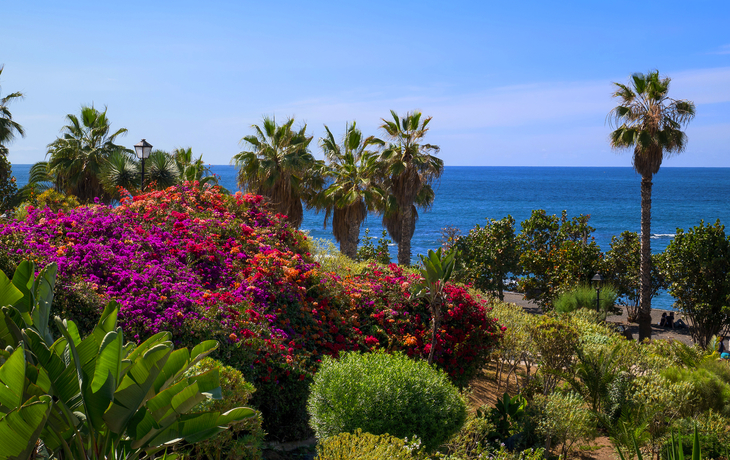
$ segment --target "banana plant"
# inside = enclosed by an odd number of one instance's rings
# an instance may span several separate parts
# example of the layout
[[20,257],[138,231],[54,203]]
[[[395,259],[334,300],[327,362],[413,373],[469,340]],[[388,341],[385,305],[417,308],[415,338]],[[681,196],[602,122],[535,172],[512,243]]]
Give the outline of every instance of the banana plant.
[[0,446],[0,460],[24,460],[29,458],[33,451],[49,416],[53,403],[52,398],[43,391],[38,394],[40,388],[26,378],[27,372],[24,346],[22,344],[6,357],[0,369]]
[[[35,445],[31,435],[37,433],[49,452],[62,458],[87,460],[108,459],[135,459],[153,455],[182,440],[193,443],[204,440],[226,429],[227,424],[255,416],[254,410],[242,407],[223,413],[213,411],[188,413],[195,406],[205,398],[221,398],[218,369],[184,378],[185,371],[217,348],[217,341],[205,341],[193,348],[175,350],[168,332],[160,332],[139,345],[125,342],[122,329],[116,324],[120,306],[113,301],[107,304],[97,325],[83,341],[73,321],[55,318],[55,324],[63,336],[54,341],[48,325],[56,267],[43,269],[35,278],[35,265],[21,265],[11,281],[0,276],[0,323],[0,340],[5,349],[0,351],[0,359],[7,359],[0,372],[0,379],[9,390],[0,389],[0,409],[18,410],[28,404],[39,415],[44,404],[50,404],[45,417],[36,416],[28,422],[31,427],[21,432]],[[7,368],[14,382],[23,379],[26,389],[19,392],[17,382],[11,387],[5,380],[3,371],[12,356],[21,356],[25,367],[21,370],[17,364]],[[21,438],[2,428],[7,413],[0,422],[0,446]],[[16,406],[5,404],[5,394],[15,396]]]
[[428,363],[432,365],[437,338],[437,333],[441,315],[441,309],[443,302],[443,292],[444,286],[450,279],[455,265],[456,251],[452,249],[444,253],[440,247],[437,251],[429,250],[427,256],[419,255],[421,259],[423,267],[420,271],[421,273],[421,279],[413,285],[413,292],[416,297],[427,299],[432,318],[432,335],[430,351],[429,352]]

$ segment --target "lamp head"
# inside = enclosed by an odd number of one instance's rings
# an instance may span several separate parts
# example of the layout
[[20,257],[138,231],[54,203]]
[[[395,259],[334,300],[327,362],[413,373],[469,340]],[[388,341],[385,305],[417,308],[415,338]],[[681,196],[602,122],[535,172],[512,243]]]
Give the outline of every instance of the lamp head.
[[600,273],[596,273],[592,279],[590,280],[598,287],[600,287],[602,284],[604,280]]
[[147,159],[150,155],[153,146],[143,139],[139,143],[134,145],[136,154],[138,158],[143,159]]

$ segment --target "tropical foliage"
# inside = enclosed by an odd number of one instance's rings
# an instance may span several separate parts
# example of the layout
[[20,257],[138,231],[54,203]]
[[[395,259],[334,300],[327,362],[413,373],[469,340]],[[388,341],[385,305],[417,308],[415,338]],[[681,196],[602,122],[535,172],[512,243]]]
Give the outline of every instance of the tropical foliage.
[[433,349],[433,363],[447,372],[454,383],[464,387],[485,363],[501,335],[486,300],[470,295],[465,288],[446,283],[443,287],[443,312],[434,347],[429,302],[411,295],[411,287],[420,277],[392,265],[385,267],[373,265],[360,272],[323,273],[311,254],[306,237],[266,210],[263,197],[243,194],[227,195],[216,188],[188,184],[124,199],[116,209],[96,204],[65,211],[28,207],[25,219],[0,224],[0,262],[10,267],[25,259],[36,260],[41,266],[55,261],[59,267],[60,307],[76,312],[82,335],[94,327],[105,302],[115,299],[120,305],[119,319],[128,334],[140,340],[164,330],[172,331],[175,344],[194,346],[201,337],[218,340],[220,347],[214,354],[226,364],[238,368],[257,389],[251,402],[263,412],[266,431],[279,440],[306,435],[306,389],[323,355],[337,356],[342,351],[400,350],[414,358],[426,359]]
[[432,364],[437,341],[437,334],[442,313],[443,302],[445,301],[444,290],[446,283],[450,280],[455,264],[455,260],[457,253],[453,250],[443,253],[442,248],[438,248],[437,252],[430,249],[427,256],[421,256],[422,269],[420,269],[421,277],[413,286],[414,295],[427,300],[429,309],[431,314],[432,330],[431,346],[427,363]]
[[11,450],[3,450],[3,455],[19,458],[29,457],[37,439],[41,439],[46,450],[55,456],[95,459],[136,459],[150,455],[182,440],[193,442],[206,439],[224,430],[227,424],[255,416],[252,409],[236,408],[224,413],[209,411],[186,414],[198,403],[210,397],[221,398],[217,369],[187,377],[183,376],[185,370],[218,347],[214,341],[203,341],[190,352],[186,349],[173,350],[170,333],[157,333],[141,344],[125,343],[122,328],[117,326],[118,305],[113,301],[108,303],[92,333],[82,340],[74,321],[53,319],[62,337],[54,341],[49,321],[57,268],[55,264],[47,265],[35,278],[35,265],[24,260],[15,272],[12,281],[0,272],[0,296],[0,326],[4,360],[0,373],[4,386],[0,387],[0,396],[5,430],[0,431],[0,441]]
[[252,125],[255,134],[242,137],[241,144],[247,149],[233,156],[232,162],[239,168],[238,177],[238,185],[250,193],[264,196],[276,212],[286,216],[291,225],[296,228],[300,227],[303,217],[302,197],[310,201],[321,186],[321,178],[315,173],[319,166],[309,149],[312,137],[306,135],[306,124],[297,131],[293,129],[294,119],[289,119],[282,125],[277,124],[275,118],[264,117],[261,125]]
[[[0,99],[0,214],[11,208],[14,203],[14,198],[17,192],[17,185],[15,179],[11,174],[10,164],[7,159],[8,151],[8,145],[14,140],[16,135],[24,136],[24,130],[22,126],[14,120],[8,106],[15,100],[23,98],[23,94],[19,92],[15,92],[6,95]],[[0,77],[2,74],[4,67],[0,65]]]
[[[603,275],[606,282],[615,288],[619,297],[618,302],[626,306],[629,320],[633,322],[637,320],[640,301],[641,286],[640,279],[640,237],[636,232],[624,231],[618,236],[613,236],[611,240],[611,248],[605,254]],[[651,288],[650,293],[653,299],[662,289],[667,287],[664,277],[660,272],[658,264],[658,254],[653,254],[651,268]]]
[[102,171],[112,154],[131,155],[132,151],[115,143],[119,137],[127,133],[126,127],[112,131],[106,108],[101,112],[93,106],[82,106],[80,115],[69,114],[65,117],[68,124],[61,129],[63,135],[48,145],[48,156],[47,170],[57,189],[63,193],[76,196],[82,203],[90,203],[96,198],[108,203],[113,197],[102,184]]
[[354,122],[346,125],[345,133],[341,143],[337,142],[328,127],[325,125],[327,135],[319,141],[328,163],[324,175],[329,184],[318,198],[317,206],[326,209],[325,226],[331,214],[332,218],[333,234],[340,247],[341,252],[352,259],[356,258],[361,225],[369,213],[382,208],[385,195],[379,184],[382,180],[382,167],[375,152],[367,150],[370,146],[380,146],[383,142],[372,136],[365,138]]
[[730,331],[730,238],[726,235],[724,227],[719,221],[712,225],[707,225],[703,223],[686,231],[678,229],[676,235],[660,258],[660,266],[669,284],[669,292],[676,298],[675,306],[690,319],[692,326],[690,330],[695,341],[702,347],[707,347],[714,335],[727,335]]
[[636,73],[632,75],[628,85],[620,83],[614,83],[616,89],[612,96],[619,100],[619,104],[609,114],[608,118],[616,128],[610,135],[610,143],[613,149],[633,148],[632,164],[641,177],[641,255],[640,284],[641,288],[638,317],[639,326],[639,340],[651,337],[651,300],[652,294],[651,271],[651,195],[653,175],[657,173],[665,157],[680,153],[685,149],[687,142],[687,135],[681,129],[695,116],[695,104],[687,100],[676,100],[669,97],[670,78],[661,78],[655,69],[647,74]]
[[468,235],[456,237],[451,245],[459,252],[455,277],[458,281],[472,284],[475,288],[496,293],[500,300],[504,300],[505,280],[519,274],[520,270],[519,259],[519,247],[516,236],[514,219],[509,215],[501,220],[487,219],[484,228],[478,225],[469,231]]
[[381,352],[364,354],[351,352],[344,354],[338,361],[327,357],[315,376],[308,404],[308,410],[311,416],[310,422],[318,438],[322,439],[358,429],[377,435],[389,434],[402,438],[419,438],[427,451],[433,451],[461,427],[466,417],[466,404],[457,390],[442,371],[438,371],[423,361],[414,361],[401,354],[388,354]]
[[602,253],[591,235],[594,229],[588,225],[589,216],[582,215],[568,219],[566,210],[562,212],[561,216],[549,215],[543,210],[534,210],[529,218],[521,223],[522,230],[518,238],[520,249],[520,263],[524,277],[519,279],[519,286],[528,299],[533,299],[546,310],[551,309],[553,300],[562,292],[582,282],[587,283],[599,270]]
[[392,120],[382,119],[383,123],[381,127],[386,137],[390,142],[383,151],[380,157],[386,168],[386,187],[388,195],[383,216],[383,222],[393,240],[398,244],[398,264],[407,266],[411,264],[411,242],[418,216],[417,207],[425,210],[430,208],[435,196],[432,185],[443,173],[443,161],[434,155],[439,151],[439,146],[423,143],[432,117],[423,118],[420,112],[410,112],[401,118],[395,111],[391,111]]

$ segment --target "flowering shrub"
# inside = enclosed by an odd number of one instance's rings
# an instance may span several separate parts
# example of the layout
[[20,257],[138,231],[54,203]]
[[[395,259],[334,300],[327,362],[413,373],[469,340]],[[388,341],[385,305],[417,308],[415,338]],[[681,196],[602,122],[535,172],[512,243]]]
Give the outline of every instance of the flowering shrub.
[[[179,346],[211,338],[222,343],[216,357],[240,370],[257,389],[252,401],[263,412],[265,429],[274,437],[287,438],[305,435],[307,386],[324,355],[338,356],[341,351],[400,350],[412,357],[427,357],[430,345],[430,318],[426,304],[411,297],[409,288],[418,275],[405,273],[395,264],[385,268],[372,265],[360,274],[323,272],[308,252],[307,236],[289,226],[282,217],[268,212],[260,196],[222,193],[217,188],[190,183],[133,197],[124,195],[118,208],[92,205],[66,210],[29,208],[25,219],[0,222],[0,262],[8,266],[30,258],[41,266],[56,261],[59,269],[58,297],[65,300],[58,304],[81,324],[94,324],[103,304],[112,299],[120,303],[120,322],[137,340],[162,330],[170,330]],[[469,295],[463,288],[447,284],[445,291],[447,297],[435,352],[435,363],[446,371],[457,385],[464,386],[486,359],[501,334],[485,302]]]

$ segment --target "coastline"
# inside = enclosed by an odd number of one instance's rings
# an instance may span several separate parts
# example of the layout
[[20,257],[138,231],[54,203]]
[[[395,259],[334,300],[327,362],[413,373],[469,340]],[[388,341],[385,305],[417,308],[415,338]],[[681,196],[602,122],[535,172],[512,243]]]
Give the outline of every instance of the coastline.
[[[652,309],[651,313],[652,317],[652,339],[666,339],[677,340],[689,345],[694,344],[688,329],[671,329],[658,326],[662,313],[667,313],[667,310],[657,309]],[[515,304],[522,307],[527,312],[533,314],[543,314],[541,307],[532,301],[526,300],[521,293],[509,292],[504,293],[505,302]],[[621,308],[622,312],[620,315],[612,315],[607,317],[606,321],[621,325],[627,328],[635,339],[638,337],[638,325],[627,321],[626,308]],[[681,318],[681,313],[676,317]]]

